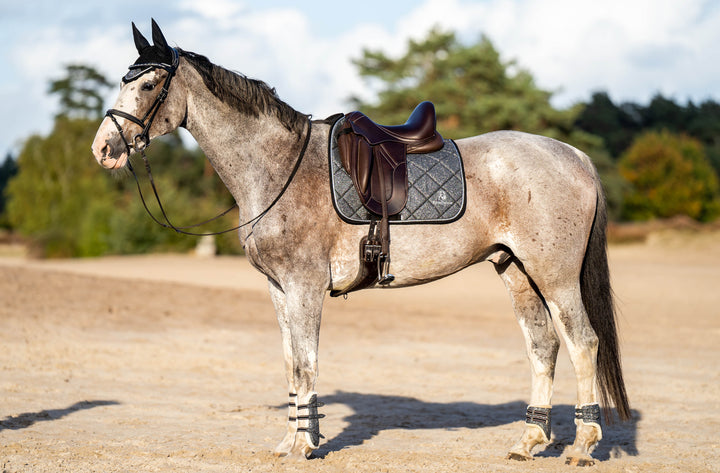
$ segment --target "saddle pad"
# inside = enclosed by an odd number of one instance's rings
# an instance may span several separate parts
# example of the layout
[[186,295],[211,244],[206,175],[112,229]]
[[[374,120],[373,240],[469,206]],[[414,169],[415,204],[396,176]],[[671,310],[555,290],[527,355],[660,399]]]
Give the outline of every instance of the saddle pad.
[[[437,224],[454,222],[462,216],[465,210],[466,198],[465,179],[461,156],[453,140],[445,140],[445,145],[441,150],[427,154],[407,154],[408,182],[408,199],[405,208],[398,214],[390,218],[390,224]],[[353,224],[368,224],[372,219],[379,220],[379,216],[372,214],[362,204],[350,176],[342,166],[337,140],[337,135],[345,118],[341,118],[335,123],[330,134],[329,147],[330,175],[333,204],[338,214],[345,222]]]

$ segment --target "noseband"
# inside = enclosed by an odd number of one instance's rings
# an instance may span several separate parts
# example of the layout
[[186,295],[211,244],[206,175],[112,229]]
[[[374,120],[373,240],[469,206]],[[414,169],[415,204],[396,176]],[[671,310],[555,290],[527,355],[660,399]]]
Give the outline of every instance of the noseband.
[[[126,148],[128,157],[127,165],[134,177],[143,207],[152,219],[162,227],[173,229],[177,233],[195,236],[205,236],[221,234],[237,230],[251,224],[255,225],[269,212],[285,193],[297,172],[307,149],[311,134],[312,121],[308,119],[308,125],[305,139],[297,160],[285,184],[279,193],[266,209],[256,216],[246,222],[232,228],[217,232],[202,233],[188,232],[187,229],[199,227],[222,217],[238,206],[236,204],[214,217],[199,223],[187,226],[176,226],[169,219],[162,204],[152,176],[151,168],[145,152],[150,143],[150,129],[158,111],[168,96],[169,87],[179,65],[179,52],[174,48],[170,48],[173,57],[172,64],[162,63],[148,63],[134,64],[129,67],[130,71],[123,77],[122,82],[126,84],[135,80],[151,70],[159,68],[166,70],[168,74],[160,92],[151,106],[141,119],[126,112],[115,109],[107,110],[106,115],[115,125]],[[144,198],[137,175],[129,159],[132,150],[141,154],[154,195],[162,215],[166,223],[161,222],[149,209]],[[116,116],[126,119],[140,126],[143,130],[134,136],[131,147],[124,135],[122,128],[118,122]]]

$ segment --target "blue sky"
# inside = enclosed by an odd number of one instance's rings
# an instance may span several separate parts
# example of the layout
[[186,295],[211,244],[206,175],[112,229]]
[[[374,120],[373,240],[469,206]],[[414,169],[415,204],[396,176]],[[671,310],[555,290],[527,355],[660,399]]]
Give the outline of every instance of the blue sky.
[[[562,108],[588,99],[594,90],[607,90],[615,101],[647,102],[658,91],[680,101],[720,100],[720,4],[715,0],[432,0],[410,1],[364,0],[356,13],[346,10],[350,2],[270,0],[259,1],[217,0],[142,1],[30,0],[18,2],[0,0],[0,129],[0,159],[33,133],[48,133],[58,104],[46,94],[49,81],[62,75],[64,64],[81,63],[93,65],[117,83],[135,56],[130,27],[131,20],[149,36],[151,16],[157,20],[170,43],[208,56],[212,61],[270,83],[284,100],[301,111],[320,117],[348,110],[347,98],[352,95],[372,98],[372,88],[358,77],[350,59],[359,57],[364,46],[400,55],[409,38],[422,38],[433,25],[455,31],[464,42],[476,41],[482,33],[488,35],[505,60],[514,60],[533,74],[539,86],[555,92],[553,103]],[[109,107],[116,91],[112,91],[107,103]]]

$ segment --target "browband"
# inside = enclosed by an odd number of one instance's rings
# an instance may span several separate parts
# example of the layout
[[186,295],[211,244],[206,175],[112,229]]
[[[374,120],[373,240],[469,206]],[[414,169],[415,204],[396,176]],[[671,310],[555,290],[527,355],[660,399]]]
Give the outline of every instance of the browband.
[[133,64],[129,66],[129,72],[122,78],[122,82],[126,84],[135,80],[144,74],[155,68],[160,68],[172,73],[176,70],[179,64],[179,52],[174,48],[170,48],[173,57],[172,64],[162,63],[145,63]]

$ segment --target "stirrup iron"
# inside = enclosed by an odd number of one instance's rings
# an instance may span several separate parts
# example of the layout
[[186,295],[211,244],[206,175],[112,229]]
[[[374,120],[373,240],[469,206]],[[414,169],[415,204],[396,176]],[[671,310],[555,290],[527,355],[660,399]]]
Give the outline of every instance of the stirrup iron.
[[395,279],[394,275],[388,272],[389,270],[390,260],[389,256],[381,253],[378,258],[377,262],[378,266],[378,284],[382,286],[392,283]]

